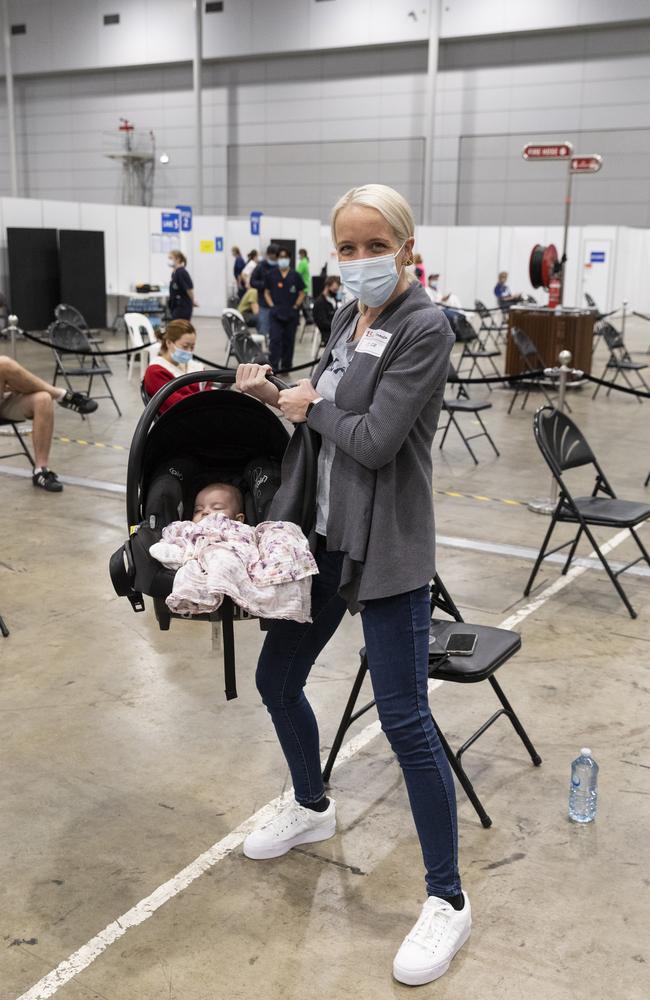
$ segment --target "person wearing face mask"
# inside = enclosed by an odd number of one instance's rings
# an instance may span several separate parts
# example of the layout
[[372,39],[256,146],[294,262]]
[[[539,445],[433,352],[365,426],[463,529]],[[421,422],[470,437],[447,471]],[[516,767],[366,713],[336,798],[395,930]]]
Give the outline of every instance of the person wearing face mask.
[[325,345],[328,341],[331,334],[331,324],[339,304],[337,297],[340,291],[340,278],[336,276],[329,276],[325,281],[322,292],[314,302],[313,311],[314,321],[321,335],[321,345]]
[[[181,319],[169,322],[164,331],[156,330],[156,335],[161,344],[156,360],[147,367],[144,377],[144,390],[151,398],[161,387],[179,376],[188,372],[202,371],[205,367],[193,358],[196,341],[196,331],[189,321]],[[160,408],[162,413],[187,396],[210,387],[212,383],[195,383],[181,388],[167,398]]]
[[[402,984],[421,985],[442,976],[471,931],[471,910],[459,876],[456,807],[453,776],[431,717],[428,701],[430,582],[435,573],[435,535],[432,492],[432,444],[442,404],[454,337],[443,312],[432,304],[424,288],[405,271],[412,259],[415,223],[409,205],[399,193],[384,185],[370,184],[350,190],[334,206],[331,223],[342,281],[356,298],[335,312],[331,336],[312,377],[280,392],[267,380],[268,366],[242,365],[237,372],[238,388],[277,408],[291,423],[306,423],[320,441],[314,522],[319,573],[312,583],[312,623],[271,622],[258,663],[256,681],[290,769],[296,799],[244,840],[244,855],[265,860],[283,855],[298,845],[328,839],[336,834],[336,812],[322,782],[317,723],[303,689],[315,661],[347,611],[360,612],[368,664],[381,725],[401,765],[424,861],[427,899],[415,924],[394,957],[393,974]],[[268,516],[300,523],[304,490],[305,455],[302,435],[293,434],[283,460],[281,483]]]
[[168,264],[173,269],[169,287],[169,306],[172,319],[181,319],[190,320],[194,306],[196,305],[192,280],[186,268],[187,261],[183,253],[179,251],[172,251],[168,258]]
[[299,311],[305,296],[304,283],[298,272],[291,267],[291,259],[287,250],[279,248],[277,266],[269,271],[266,280],[264,294],[266,304],[270,311],[269,350],[269,363],[274,371],[288,371],[293,363],[295,337],[299,319]]
[[264,295],[268,275],[278,266],[278,245],[271,243],[267,247],[265,256],[255,268],[250,276],[249,287],[257,289],[259,310],[257,325],[258,332],[263,334],[268,342],[270,334],[270,309],[267,304]]

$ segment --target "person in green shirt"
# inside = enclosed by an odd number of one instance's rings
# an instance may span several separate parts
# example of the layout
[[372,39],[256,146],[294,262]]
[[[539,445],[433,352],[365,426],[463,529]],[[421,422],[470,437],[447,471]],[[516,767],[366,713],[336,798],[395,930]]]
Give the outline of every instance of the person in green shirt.
[[302,279],[305,289],[305,293],[308,297],[312,295],[312,288],[309,258],[306,249],[302,248],[298,250],[299,259],[296,270]]

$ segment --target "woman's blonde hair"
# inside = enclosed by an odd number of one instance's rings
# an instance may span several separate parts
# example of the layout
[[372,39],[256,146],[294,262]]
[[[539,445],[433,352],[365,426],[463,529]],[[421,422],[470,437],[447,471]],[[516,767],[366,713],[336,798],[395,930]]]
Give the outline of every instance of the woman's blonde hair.
[[382,184],[368,184],[350,189],[337,202],[332,210],[330,223],[333,242],[336,244],[336,222],[338,215],[342,209],[351,205],[360,205],[373,208],[380,212],[392,229],[400,245],[415,234],[415,222],[411,208],[405,198],[393,188]]

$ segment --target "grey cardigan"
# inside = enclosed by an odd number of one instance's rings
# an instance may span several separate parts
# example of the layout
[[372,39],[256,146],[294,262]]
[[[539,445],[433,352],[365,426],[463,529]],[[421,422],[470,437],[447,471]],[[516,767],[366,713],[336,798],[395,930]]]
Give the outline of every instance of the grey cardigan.
[[[379,316],[371,328],[390,335],[380,356],[357,351],[338,386],[334,403],[322,399],[309,413],[308,427],[336,443],[331,475],[327,543],[328,550],[345,552],[340,591],[353,613],[366,601],[402,593],[424,585],[435,575],[435,532],[433,511],[431,447],[442,404],[454,336],[445,317],[419,284],[414,284]],[[271,507],[270,518],[299,521],[304,488],[305,458],[300,435],[293,435],[282,462],[282,482]],[[329,361],[332,346],[348,327],[358,304],[356,300],[343,307],[334,317],[331,337],[311,380],[314,386]]]

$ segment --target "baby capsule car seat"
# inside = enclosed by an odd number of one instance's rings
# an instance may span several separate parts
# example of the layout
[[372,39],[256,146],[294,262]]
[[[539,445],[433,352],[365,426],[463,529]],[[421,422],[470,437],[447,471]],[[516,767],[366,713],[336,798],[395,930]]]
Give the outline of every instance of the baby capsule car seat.
[[[255,525],[267,519],[269,507],[280,482],[281,461],[290,436],[280,418],[261,402],[233,390],[234,371],[189,372],[162,387],[148,403],[136,427],[130,449],[127,478],[127,516],[130,538],[111,556],[109,570],[116,594],[127,597],[136,613],[145,610],[144,595],[151,596],[160,630],[168,630],[175,615],[168,609],[164,599],[171,593],[175,573],[149,555],[150,546],[161,538],[163,527],[175,520],[191,519],[195,495],[207,484],[217,481],[233,483],[242,491],[247,524]],[[236,698],[233,620],[252,617],[225,597],[222,606],[213,613],[190,616],[194,620],[222,622],[226,698]],[[315,505],[316,452],[313,438],[305,423],[295,429],[306,437],[306,478],[301,528],[308,537],[311,532]],[[226,391],[203,391],[186,397],[158,416],[159,406],[180,387],[199,381],[210,381]],[[272,379],[279,388],[286,388],[285,383]]]

